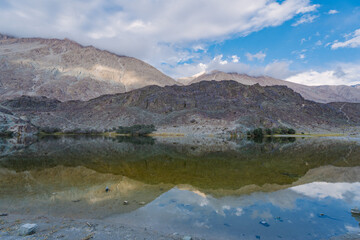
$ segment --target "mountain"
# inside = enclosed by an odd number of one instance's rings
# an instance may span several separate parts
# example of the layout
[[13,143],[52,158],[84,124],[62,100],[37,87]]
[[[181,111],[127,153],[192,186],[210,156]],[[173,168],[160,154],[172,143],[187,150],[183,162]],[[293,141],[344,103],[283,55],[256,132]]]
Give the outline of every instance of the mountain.
[[360,89],[360,84],[358,84],[356,85],[351,86],[358,89]]
[[184,85],[190,84],[193,80],[200,76],[205,74],[206,72],[204,71],[202,72],[201,72],[190,77],[184,77],[176,79],[177,81],[178,82]]
[[226,80],[233,80],[246,85],[260,84],[262,86],[266,86],[283,85],[288,87],[301,94],[305,99],[314,101],[322,103],[337,102],[351,102],[360,103],[360,88],[356,87],[341,85],[336,85],[308,86],[286,81],[273,78],[267,76],[253,77],[249,76],[245,74],[231,73],[227,73],[219,71],[214,71],[207,74],[203,74],[195,78],[188,83],[190,84],[206,80],[208,81],[211,80],[219,81]]
[[106,94],[111,94],[124,92],[150,85],[157,85],[161,86],[178,84],[173,79],[167,76],[148,64],[135,58],[117,55],[109,52],[97,49],[91,46],[84,47],[73,41],[66,39],[62,40],[54,39],[28,38],[14,38],[0,34],[0,99],[8,99],[23,95],[38,96],[44,96],[57,99],[62,101],[73,100],[88,100]]
[[252,85],[244,85],[234,81],[203,81],[186,86],[168,86],[164,87],[150,86],[124,93],[109,95],[105,95],[89,101],[74,101],[62,102],[44,97],[32,97],[26,96],[1,102],[2,107],[7,108],[18,116],[26,116],[35,126],[61,128],[62,130],[85,129],[105,130],[120,126],[129,126],[135,124],[154,124],[161,132],[198,133],[225,133],[231,131],[243,131],[257,127],[273,127],[284,126],[306,131],[337,131],[360,124],[360,111],[347,115],[345,111],[350,111],[354,108],[358,109],[360,104],[355,104],[344,107],[313,102],[306,100],[299,94],[285,86],[269,86],[263,87],[258,84]]

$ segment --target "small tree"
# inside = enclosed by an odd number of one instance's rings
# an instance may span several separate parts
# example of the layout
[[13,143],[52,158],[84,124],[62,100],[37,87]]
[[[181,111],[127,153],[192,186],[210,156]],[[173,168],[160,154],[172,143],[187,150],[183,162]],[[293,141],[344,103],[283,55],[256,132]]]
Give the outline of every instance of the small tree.
[[272,133],[271,129],[267,128],[265,130],[266,135],[272,135]]
[[263,137],[263,132],[262,128],[258,128],[254,130],[253,133],[255,137]]
[[296,131],[294,129],[290,128],[288,130],[288,134],[296,134]]

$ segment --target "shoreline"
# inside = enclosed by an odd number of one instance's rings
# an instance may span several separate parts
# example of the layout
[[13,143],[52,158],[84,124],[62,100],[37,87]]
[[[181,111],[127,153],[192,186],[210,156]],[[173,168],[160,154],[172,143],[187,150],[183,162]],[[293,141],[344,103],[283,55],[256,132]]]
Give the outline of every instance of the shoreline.
[[[69,218],[55,217],[47,215],[27,215],[11,214],[0,217],[0,239],[9,240],[20,239],[18,238],[27,239],[47,240],[56,239],[71,239],[88,240],[92,239],[97,240],[128,239],[147,239],[151,240],[166,239],[180,240],[189,235],[183,235],[176,233],[170,233],[157,231],[150,228],[127,225],[120,223],[116,223],[99,219],[83,219]],[[34,234],[22,237],[19,236],[19,230],[20,226],[27,223],[38,224],[36,232]],[[192,240],[202,239],[190,236]]]

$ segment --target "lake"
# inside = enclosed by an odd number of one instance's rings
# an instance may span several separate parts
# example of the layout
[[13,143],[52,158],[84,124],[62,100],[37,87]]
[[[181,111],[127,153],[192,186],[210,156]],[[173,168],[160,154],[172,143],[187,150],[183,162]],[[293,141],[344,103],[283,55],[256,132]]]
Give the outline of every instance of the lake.
[[254,142],[246,139],[196,138],[180,137],[137,138],[121,137],[115,138],[75,136],[50,136],[37,139],[29,139],[19,142],[13,139],[0,139],[0,211],[18,214],[47,215],[85,219],[97,219],[145,227],[166,232],[179,232],[208,239],[326,239],[347,234],[360,233],[359,216],[351,215],[350,210],[360,206],[360,140],[353,138],[272,138]]

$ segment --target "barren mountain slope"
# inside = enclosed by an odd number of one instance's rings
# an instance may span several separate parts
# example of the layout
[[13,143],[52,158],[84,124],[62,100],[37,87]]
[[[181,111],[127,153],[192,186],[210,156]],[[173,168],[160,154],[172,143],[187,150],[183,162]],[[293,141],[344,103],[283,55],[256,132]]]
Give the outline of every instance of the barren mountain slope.
[[245,74],[231,73],[227,73],[219,71],[213,71],[212,73],[206,74],[201,75],[191,81],[190,84],[206,80],[213,80],[217,81],[228,80],[233,80],[246,85],[252,85],[257,83],[263,86],[283,85],[288,87],[299,93],[306,99],[314,101],[323,103],[336,102],[356,102],[360,103],[360,88],[349,86],[342,85],[334,86],[322,85],[324,86],[308,86],[294,83],[269,77],[265,76],[256,77],[252,77]]
[[111,94],[124,92],[150,85],[156,85],[163,86],[176,84],[176,81],[165,75],[153,67],[140,60],[130,57],[120,56],[91,47],[84,47],[72,41],[68,40],[29,38],[18,39],[0,35],[0,99],[9,99],[20,95],[43,96],[58,99],[62,101],[71,100],[88,100],[106,94]]
[[359,124],[360,119],[355,117],[349,120],[343,112],[337,108],[329,105],[306,100],[299,94],[284,86],[273,86],[263,87],[257,84],[251,86],[240,84],[234,81],[205,81],[187,86],[170,86],[166,87],[150,86],[124,93],[104,96],[84,102],[78,101],[61,102],[41,97],[22,97],[1,102],[2,106],[9,109],[18,116],[27,116],[35,126],[47,127],[56,127],[66,130],[79,128],[84,129],[93,129],[102,130],[120,126],[127,126],[135,124],[153,124],[164,129],[175,131],[184,126],[191,132],[206,132],[206,129],[215,128],[219,131],[224,132],[237,129],[243,131],[250,128],[283,126],[292,127],[298,130],[303,129],[311,131],[320,129],[330,131],[334,128],[340,129],[344,126],[354,126]]

